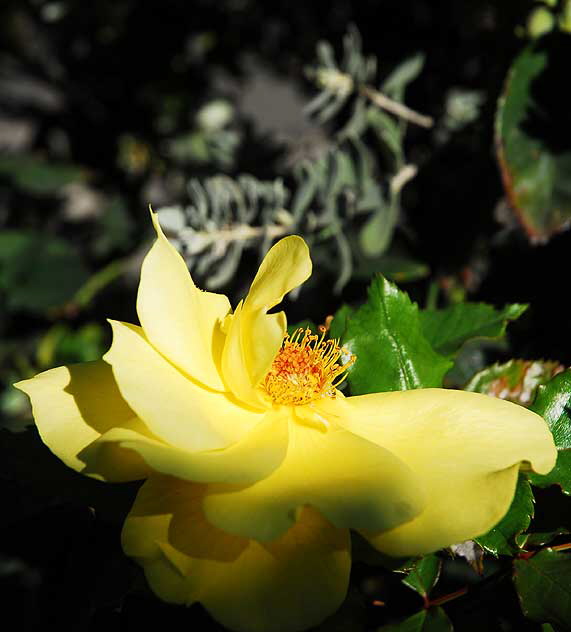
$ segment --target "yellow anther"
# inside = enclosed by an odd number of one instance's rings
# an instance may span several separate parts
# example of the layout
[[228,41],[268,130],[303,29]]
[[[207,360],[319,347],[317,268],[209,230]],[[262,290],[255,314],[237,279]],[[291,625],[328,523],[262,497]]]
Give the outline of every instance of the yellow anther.
[[[308,329],[299,328],[291,336],[286,335],[281,348],[274,360],[270,370],[266,376],[263,386],[276,404],[287,405],[302,405],[323,397],[335,397],[336,388],[346,376],[344,374],[348,367],[354,363],[356,358],[334,340],[325,340],[326,328],[320,327],[320,336],[314,334]],[[344,355],[349,357],[342,365],[339,361]]]

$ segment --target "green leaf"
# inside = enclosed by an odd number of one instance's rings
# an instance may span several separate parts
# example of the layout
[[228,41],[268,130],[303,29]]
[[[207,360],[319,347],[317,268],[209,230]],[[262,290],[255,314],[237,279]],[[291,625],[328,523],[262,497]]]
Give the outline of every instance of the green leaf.
[[488,533],[475,539],[485,550],[494,555],[512,555],[521,551],[519,536],[529,527],[534,510],[534,497],[530,484],[524,475],[520,474],[512,503],[507,513],[501,521]]
[[517,559],[514,563],[514,580],[524,614],[529,618],[540,623],[549,623],[563,630],[569,630],[571,619],[571,554],[558,552],[548,548],[541,551],[529,558]]
[[429,276],[430,270],[427,264],[411,257],[404,251],[396,247],[392,244],[388,251],[382,255],[374,257],[365,256],[359,245],[360,234],[356,239],[350,239],[352,244],[354,263],[353,278],[357,279],[370,280],[378,273],[396,283],[418,280]]
[[564,493],[571,494],[571,371],[568,370],[557,375],[545,385],[538,387],[536,399],[531,407],[533,411],[544,417],[553,434],[555,443],[558,449],[558,455],[556,464],[553,470],[545,475],[530,473],[529,478],[534,485],[544,487],[554,484],[560,485]]
[[567,370],[557,375],[545,385],[538,388],[537,397],[530,409],[544,417],[548,424],[553,434],[556,446],[561,449],[571,449],[571,371]]
[[558,485],[563,493],[567,495],[571,495],[571,450],[566,449],[558,451],[557,460],[555,466],[547,475],[541,475],[531,472],[529,474],[529,481],[535,486],[542,488],[548,487],[552,485]]
[[450,367],[450,361],[434,351],[422,332],[417,304],[411,302],[408,295],[380,275],[372,283],[368,291],[368,301],[347,320],[347,327],[342,339],[343,345],[356,355],[356,361],[349,371],[348,378],[352,394],[358,394],[441,386],[443,377]]
[[441,560],[436,555],[432,554],[424,557],[417,561],[414,566],[402,581],[406,585],[424,598],[426,598],[438,581],[441,569]]
[[356,311],[348,305],[343,304],[336,312],[330,325],[329,334],[329,338],[339,340],[343,339],[347,326],[348,318]]
[[41,313],[48,309],[60,306],[71,298],[78,289],[88,279],[88,273],[77,251],[65,240],[55,237],[27,231],[5,230],[0,235],[0,291],[4,290],[7,294],[6,305],[10,310],[23,310]]
[[465,390],[482,393],[515,402],[521,405],[528,406],[534,399],[539,386],[548,382],[554,374],[563,368],[558,362],[511,360],[503,364],[495,364],[484,369],[476,374],[465,387]]
[[378,632],[452,632],[454,628],[443,609],[439,607],[421,611],[399,623],[385,625],[378,629]]
[[425,57],[422,53],[418,53],[405,60],[396,67],[384,81],[381,87],[381,91],[389,96],[402,100],[406,86],[417,78],[423,69]]
[[48,163],[43,160],[29,156],[12,156],[0,158],[0,175],[5,175],[11,178],[14,184],[19,188],[29,193],[36,194],[51,194],[56,193],[65,185],[84,179],[85,174],[83,169],[74,165]]
[[508,305],[502,309],[497,309],[490,305],[482,303],[459,303],[443,309],[428,309],[420,311],[420,317],[424,334],[436,351],[444,355],[453,356],[468,341],[475,338],[498,338],[504,336],[507,323],[520,317],[527,310],[527,305],[515,304]]
[[548,544],[559,536],[569,534],[570,532],[566,527],[559,527],[558,529],[547,532],[541,532],[525,534],[522,538],[522,546],[526,548],[531,547],[539,547]]
[[568,73],[567,60],[571,52],[571,36],[559,34],[542,38],[525,49],[516,59],[510,71],[503,94],[499,100],[496,117],[496,138],[497,156],[507,197],[521,224],[530,238],[535,241],[545,241],[554,234],[566,228],[571,218],[571,147],[568,134],[564,133],[570,123],[568,109],[560,98],[561,86],[566,84]]
[[397,218],[387,207],[381,206],[376,211],[363,226],[359,234],[359,244],[363,252],[366,257],[378,257],[384,253],[388,247],[394,230],[395,223]]
[[397,160],[401,159],[403,152],[403,133],[398,123],[394,121],[391,117],[375,106],[370,106],[367,112],[368,123],[375,133],[378,138],[389,150]]

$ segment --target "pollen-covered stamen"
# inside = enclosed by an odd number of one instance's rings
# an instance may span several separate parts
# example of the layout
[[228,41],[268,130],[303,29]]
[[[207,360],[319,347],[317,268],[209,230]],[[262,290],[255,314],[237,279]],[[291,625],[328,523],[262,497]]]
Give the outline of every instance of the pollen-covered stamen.
[[[275,403],[287,405],[302,405],[322,397],[335,397],[336,388],[344,379],[347,368],[353,364],[356,358],[345,349],[339,346],[338,341],[325,338],[326,328],[320,326],[321,336],[315,335],[308,329],[299,328],[291,336],[286,335],[281,348],[274,360],[264,382],[264,387]],[[339,362],[342,356],[349,357],[343,364]]]

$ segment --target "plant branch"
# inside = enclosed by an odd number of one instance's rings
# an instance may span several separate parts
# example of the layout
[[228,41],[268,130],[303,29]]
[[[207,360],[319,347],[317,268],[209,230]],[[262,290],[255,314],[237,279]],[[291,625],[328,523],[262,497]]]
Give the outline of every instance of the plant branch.
[[388,97],[379,91],[367,85],[364,85],[359,87],[359,92],[377,106],[405,120],[425,128],[431,128],[434,123],[433,118],[422,114],[415,111],[403,104]]

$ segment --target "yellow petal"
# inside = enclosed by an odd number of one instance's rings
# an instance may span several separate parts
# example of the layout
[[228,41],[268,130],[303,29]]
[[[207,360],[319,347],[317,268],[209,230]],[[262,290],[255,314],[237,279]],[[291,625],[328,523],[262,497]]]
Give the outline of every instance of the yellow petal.
[[81,457],[81,452],[113,427],[130,427],[136,423],[141,430],[142,426],[135,414],[122,397],[113,378],[111,367],[103,360],[88,363],[58,367],[41,373],[33,378],[19,382],[15,386],[29,395],[37,428],[44,443],[69,467],[97,478],[113,481],[137,480],[145,477],[148,469],[140,458],[134,458],[124,450],[109,447],[101,462],[92,460],[86,469],[86,463]]
[[264,405],[256,388],[268,371],[274,358],[281,346],[286,330],[286,319],[284,313],[267,314],[268,310],[282,301],[285,294],[304,282],[310,276],[312,266],[308,248],[303,239],[297,236],[289,236],[276,243],[267,253],[252,284],[248,295],[243,304],[238,307],[232,318],[228,331],[222,359],[222,371],[226,383],[235,395],[250,406],[259,407]]
[[[227,321],[227,332],[222,357],[222,371],[227,386],[236,397],[247,405],[258,410],[264,410],[267,406],[262,397],[261,393],[254,383],[246,365],[242,333],[244,329],[248,330],[250,319],[247,314],[244,319],[242,301],[237,307],[234,313]],[[272,352],[276,344],[271,340],[261,338],[257,343],[261,346],[268,346]],[[281,340],[273,355],[278,352]]]
[[142,435],[132,430],[120,428],[110,430],[91,446],[91,450],[100,450],[110,442],[141,458],[156,472],[195,482],[248,483],[257,481],[269,475],[283,461],[287,448],[287,424],[285,419],[270,415],[238,442],[224,449],[201,452],[188,452]]
[[284,238],[277,242],[267,253],[252,283],[245,303],[250,310],[266,310],[276,305],[282,301],[285,294],[301,284],[311,275],[312,267],[308,246],[301,237],[293,235]]
[[279,539],[265,544],[225,534],[207,523],[201,510],[201,504],[206,488],[166,478],[153,478],[144,485],[124,526],[122,539],[125,552],[134,557],[143,567],[151,588],[166,601],[189,604],[199,600],[222,625],[238,632],[297,632],[318,624],[337,609],[346,594],[350,568],[348,531],[333,528],[312,508],[304,508],[296,525]]
[[180,255],[168,241],[161,229],[156,214],[151,213],[153,224],[157,233],[157,239],[143,262],[137,301],[137,310],[141,324],[149,341],[174,364],[189,375],[215,390],[224,390],[224,385],[217,367],[219,360],[216,339],[219,322],[230,310],[228,299],[222,295],[200,291],[194,284],[184,261]]
[[178,448],[191,451],[211,450],[225,447],[237,441],[254,427],[264,415],[255,413],[235,403],[225,394],[207,389],[190,379],[171,364],[148,343],[140,327],[110,320],[113,330],[113,343],[105,358],[111,366],[120,391],[125,399],[156,436]]
[[405,464],[387,450],[340,428],[332,428],[325,432],[292,421],[287,455],[281,466],[266,478],[248,487],[220,486],[205,498],[204,511],[209,521],[227,532],[266,541],[278,537],[294,524],[297,510],[306,504],[316,508],[335,526],[341,528],[369,528],[374,530],[387,529],[412,519],[422,510],[423,501],[416,478]]
[[110,482],[122,482],[146,478],[153,472],[139,453],[122,444],[118,439],[124,434],[135,435],[143,440],[153,441],[151,434],[141,420],[135,417],[120,426],[112,428],[104,433],[78,453],[78,458],[85,464],[80,473]]
[[[346,398],[336,407],[340,423],[353,432],[388,449],[407,463],[424,483],[427,502],[426,509],[412,521],[371,539],[378,550],[395,555],[413,555],[425,553],[481,535],[493,527],[505,514],[512,500],[520,462],[529,462],[536,471],[546,474],[553,466],[557,455],[552,436],[542,417],[520,406],[480,394],[443,389],[423,389],[400,392],[382,393]],[[333,406],[325,401],[318,406],[325,411]]]

